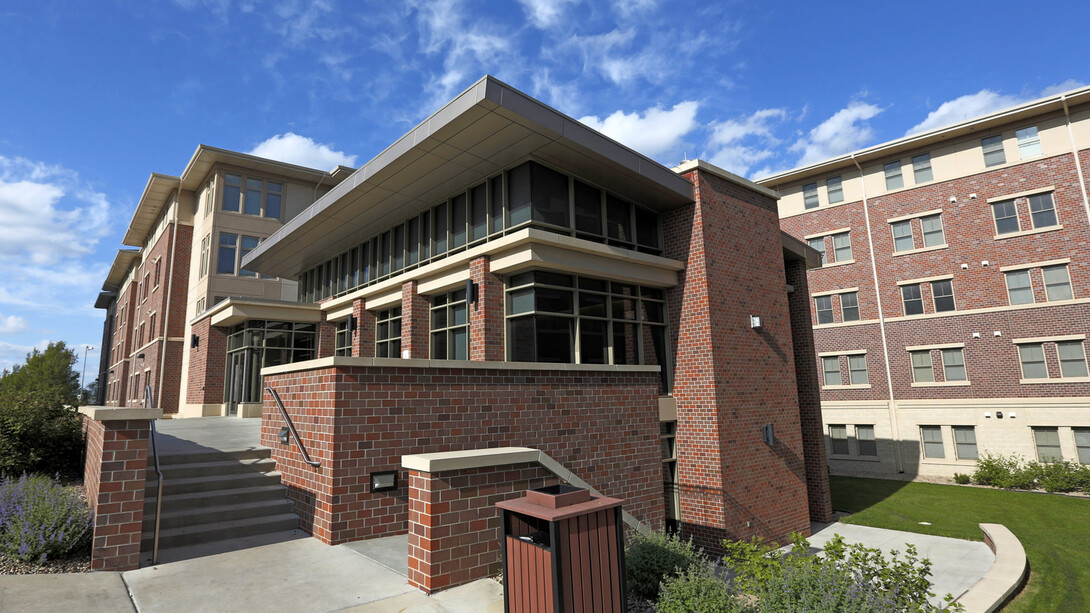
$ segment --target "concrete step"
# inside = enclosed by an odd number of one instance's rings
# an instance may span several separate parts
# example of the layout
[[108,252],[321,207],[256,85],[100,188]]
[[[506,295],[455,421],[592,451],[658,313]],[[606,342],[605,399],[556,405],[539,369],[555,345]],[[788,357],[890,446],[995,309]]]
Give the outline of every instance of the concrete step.
[[[231,459],[211,462],[190,463],[160,466],[165,483],[177,479],[244,473],[263,472],[271,472],[276,470],[276,462],[269,458],[252,458],[243,460],[235,460]],[[156,480],[156,473],[152,470],[147,472],[147,481],[153,484]]]
[[[256,487],[280,484],[280,472],[245,472],[232,474],[193,477],[178,479],[164,478],[163,486],[164,502],[174,495],[198,492],[210,492],[223,490]],[[153,480],[148,482],[145,491],[145,499],[155,497],[157,490],[156,482]]]
[[[184,494],[177,494],[164,496],[164,511],[174,512],[192,509],[196,510],[226,505],[245,503],[254,503],[264,501],[277,501],[286,500],[285,489],[281,484],[228,489],[216,491],[201,491]],[[152,490],[145,499],[145,516],[155,512],[155,490]]]
[[[282,513],[278,514],[254,518],[236,519],[160,530],[159,544],[160,550],[178,547],[185,547],[289,530],[298,528],[300,519],[293,513]],[[144,530],[141,550],[152,551],[154,539],[152,530]]]
[[[170,510],[164,509],[161,522],[160,530],[188,527],[194,527],[206,524],[242,519],[251,519],[279,515],[292,512],[292,503],[282,496],[279,500],[272,500],[252,502],[242,502],[196,509]],[[150,526],[146,526],[153,529],[153,521]]]
[[[186,453],[166,455],[160,454],[159,459],[160,467],[194,463],[258,459],[271,457],[271,449],[262,447],[252,449],[228,452],[215,450],[204,452]],[[149,456],[149,465],[154,465],[154,460]]]

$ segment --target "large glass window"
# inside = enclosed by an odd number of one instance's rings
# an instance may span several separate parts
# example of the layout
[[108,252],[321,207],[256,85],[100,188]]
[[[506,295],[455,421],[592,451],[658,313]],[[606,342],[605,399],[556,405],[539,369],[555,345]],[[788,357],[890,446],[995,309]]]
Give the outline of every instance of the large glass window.
[[351,317],[338,322],[335,334],[335,356],[351,356],[352,344]]
[[465,289],[433,297],[431,309],[431,359],[469,360],[469,331],[468,308]]
[[945,458],[944,447],[942,439],[941,426],[921,426],[921,438],[923,445],[923,453],[925,458],[934,459],[938,459]]
[[224,176],[225,181],[223,197],[222,210],[233,212],[241,212],[246,215],[261,216],[277,219],[281,218],[283,184],[256,177],[245,177],[241,175],[226,172]]
[[259,275],[256,272],[247,270],[241,268],[241,262],[252,250],[258,246],[260,238],[242,235],[241,238],[241,249],[239,255],[240,268],[239,269],[239,276],[255,277]]
[[1063,460],[1059,439],[1058,428],[1054,427],[1034,427],[1033,430],[1038,459],[1041,462],[1056,462]]
[[955,445],[956,457],[960,460],[976,460],[978,456],[974,426],[954,426],[953,430]]
[[669,366],[667,362],[665,293],[662,289],[638,286],[585,277],[577,277],[543,271],[532,271],[508,276],[506,295],[507,329],[507,352],[509,361],[603,364],[647,364],[660,366],[662,371],[662,392],[670,389]]
[[262,395],[260,370],[264,368],[314,359],[316,355],[317,339],[317,324],[264,320],[250,320],[231,329],[228,336],[227,378],[228,384],[225,393],[225,401],[230,403],[247,402],[260,402]]
[[217,266],[216,270],[217,274],[234,274],[235,270],[238,240],[238,235],[231,233],[220,233],[219,238],[219,247],[217,257]]

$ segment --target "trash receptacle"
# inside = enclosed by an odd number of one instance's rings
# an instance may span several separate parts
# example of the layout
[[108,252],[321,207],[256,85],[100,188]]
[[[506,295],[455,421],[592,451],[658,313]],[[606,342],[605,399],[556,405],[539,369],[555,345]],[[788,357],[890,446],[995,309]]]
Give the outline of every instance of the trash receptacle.
[[556,485],[528,491],[523,498],[496,503],[502,514],[505,612],[514,613],[538,613],[623,612],[627,610],[624,581],[624,557],[621,512],[622,500],[604,497],[592,497],[588,490],[566,485]]

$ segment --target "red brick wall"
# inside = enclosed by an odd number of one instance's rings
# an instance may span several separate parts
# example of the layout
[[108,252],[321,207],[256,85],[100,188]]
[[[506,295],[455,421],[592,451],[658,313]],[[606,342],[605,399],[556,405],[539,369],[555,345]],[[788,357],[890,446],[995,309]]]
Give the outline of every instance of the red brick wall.
[[478,287],[478,297],[476,305],[470,305],[470,360],[501,361],[505,360],[504,335],[504,287],[503,280],[500,276],[490,273],[490,259],[485,256],[474,259],[471,263],[471,278]]
[[402,289],[401,351],[402,355],[414,359],[427,359],[429,355],[429,298],[418,293],[417,280],[403,282]]
[[266,395],[262,419],[262,444],[270,447],[306,531],[331,544],[406,532],[408,517],[406,486],[394,492],[368,493],[369,472],[401,469],[401,455],[504,446],[526,446],[541,449],[606,495],[626,499],[626,510],[653,526],[661,526],[663,515],[661,462],[658,436],[657,373],[549,370],[528,371],[487,368],[412,368],[392,366],[332,367],[265,376],[265,383],[279,392],[312,458],[323,464],[316,470],[303,463],[295,445],[283,446],[275,438],[284,422]]
[[[678,286],[669,292],[672,326],[677,343],[674,395],[678,414],[677,442],[683,532],[708,549],[717,549],[720,539],[758,536],[782,540],[795,531],[808,534],[809,520],[804,452],[782,248],[775,200],[698,170],[685,175],[694,183],[695,206],[669,213],[664,220],[665,256],[687,262]],[[761,442],[760,427],[768,422],[774,425],[777,443],[771,447]],[[761,330],[750,329],[749,315],[759,315],[765,324]]]
[[331,357],[335,355],[335,346],[336,324],[333,322],[323,321],[317,324],[317,346],[316,357],[319,358]]
[[94,511],[94,523],[92,547],[92,569],[121,571],[139,568],[149,430],[149,420],[119,421],[104,422],[86,419],[87,448],[84,472],[84,482],[88,499]]
[[560,481],[538,464],[520,464],[440,473],[409,472],[409,583],[429,593],[501,573],[501,519],[496,502],[520,497],[526,490],[552,485]]
[[205,317],[193,325],[191,333],[201,338],[197,347],[192,347],[190,342],[185,350],[190,352],[189,371],[186,394],[186,402],[192,404],[215,404],[224,402],[224,395],[227,342],[226,329],[210,326],[210,318]]
[[374,357],[375,349],[375,315],[366,309],[364,299],[355,299],[353,303],[353,314],[358,324],[352,338],[352,357]]

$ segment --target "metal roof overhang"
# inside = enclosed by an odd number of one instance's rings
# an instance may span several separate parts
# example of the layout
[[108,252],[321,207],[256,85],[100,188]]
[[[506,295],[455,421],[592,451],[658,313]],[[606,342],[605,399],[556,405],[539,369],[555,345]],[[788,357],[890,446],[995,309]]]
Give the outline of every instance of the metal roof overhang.
[[116,301],[117,295],[115,291],[108,291],[104,292],[100,292],[93,307],[99,309],[107,309]]
[[356,244],[359,240],[423,210],[521,160],[531,157],[572,172],[652,209],[664,211],[692,202],[692,183],[667,168],[487,75],[385,150],[272,235],[246,257],[243,266],[251,270],[293,279],[306,269]]
[[113,292],[118,291],[127,274],[129,269],[134,261],[140,258],[140,250],[135,250],[123,249],[118,251],[112,264],[110,270],[102,287],[102,291]]
[[157,173],[152,173],[148,181],[124,236],[122,244],[142,248],[144,240],[153,227],[166,201],[174,189],[178,188],[179,178]]
[[269,159],[201,144],[198,146],[181,177],[182,188],[188,191],[197,191],[215,164],[222,163],[234,165],[251,171],[296,179],[300,181],[312,183],[320,182],[331,185],[343,180],[345,174],[354,170],[347,167],[339,166],[328,172],[321,170]]

